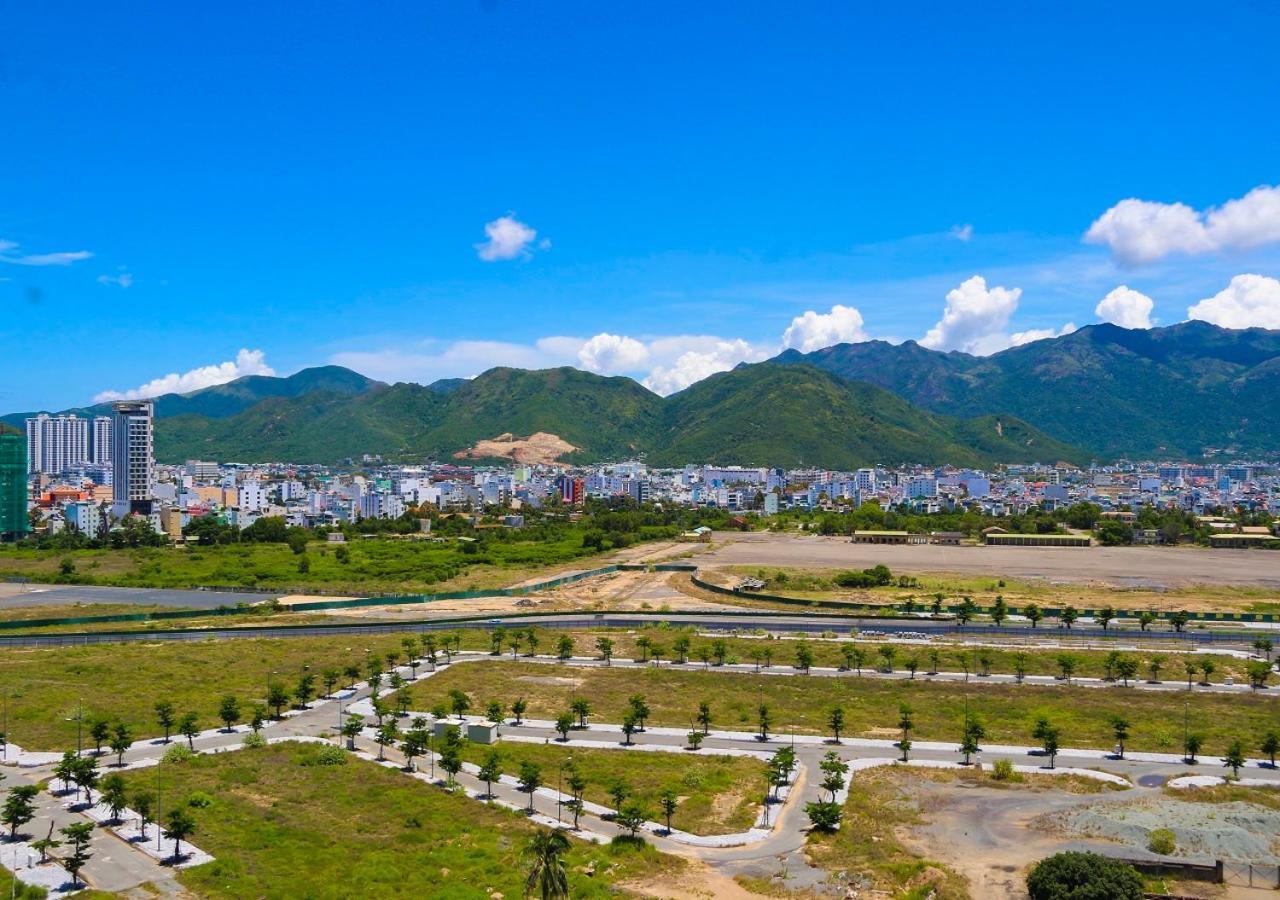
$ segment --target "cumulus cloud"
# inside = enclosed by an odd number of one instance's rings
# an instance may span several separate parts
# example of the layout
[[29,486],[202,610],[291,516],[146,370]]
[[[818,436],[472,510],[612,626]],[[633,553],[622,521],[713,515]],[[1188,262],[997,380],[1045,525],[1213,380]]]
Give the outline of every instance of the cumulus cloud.
[[803,352],[810,352],[841,343],[853,343],[867,340],[868,336],[863,328],[864,320],[858,308],[835,304],[827,314],[810,310],[794,318],[783,334],[782,341],[783,348],[793,348]]
[[642,367],[649,359],[649,349],[645,344],[631,337],[604,333],[600,333],[587,340],[578,351],[577,358],[581,368],[599,374],[611,374],[636,370]]
[[27,254],[19,252],[20,245],[16,242],[8,240],[0,239],[0,263],[37,267],[48,266],[66,266],[76,262],[91,258],[93,254],[88,251],[65,251],[37,254]]
[[989,287],[984,277],[975,275],[947,293],[943,318],[931,328],[920,342],[922,346],[937,350],[961,350],[968,353],[983,354],[994,352],[1009,345],[1009,338],[1004,332],[1010,318],[1018,306],[1021,288]]
[[1096,306],[1095,313],[1101,320],[1126,328],[1135,329],[1145,329],[1153,327],[1151,315],[1155,302],[1148,296],[1125,285],[1121,285],[1108,293]]
[[1224,327],[1238,329],[1253,327],[1280,329],[1280,280],[1256,274],[1243,274],[1233,277],[1226,288],[1212,297],[1201,300],[1188,309],[1188,318],[1201,320]]
[[201,367],[182,373],[172,373],[148,382],[135,389],[120,391],[110,390],[104,391],[95,396],[94,401],[99,403],[115,400],[149,399],[168,393],[185,393],[228,382],[245,375],[275,375],[274,370],[266,364],[264,353],[260,350],[241,349],[234,360]]
[[1008,336],[1007,346],[1015,347],[1041,340],[1060,337],[1078,330],[1073,322],[1067,322],[1060,330],[1049,329],[1033,329],[1014,333]]
[[963,242],[967,242],[971,240],[974,233],[973,224],[953,225],[948,234],[954,239]]
[[484,229],[487,240],[474,245],[479,259],[489,262],[531,257],[534,246],[540,249],[547,249],[551,243],[545,239],[537,243],[537,231],[531,227],[515,218],[514,214],[508,214],[485,224]]
[[743,362],[757,361],[763,357],[763,352],[741,339],[717,340],[712,346],[685,351],[669,365],[655,367],[642,381],[643,385],[658,394],[665,396],[682,390],[711,375],[728,370]]
[[1200,211],[1182,203],[1165,203],[1129,198],[1121,201],[1102,214],[1090,227],[1083,238],[1086,242],[1107,245],[1117,259],[1126,264],[1152,263],[1172,254],[1196,254],[1224,250],[1245,250],[1280,241],[1280,186],[1263,185],[1252,190],[1243,197],[1230,200],[1218,207]]

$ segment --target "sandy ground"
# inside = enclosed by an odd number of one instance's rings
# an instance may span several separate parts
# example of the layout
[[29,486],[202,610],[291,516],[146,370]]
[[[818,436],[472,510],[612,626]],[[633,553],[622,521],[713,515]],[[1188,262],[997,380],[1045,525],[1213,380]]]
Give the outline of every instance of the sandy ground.
[[747,900],[767,900],[767,896],[751,892],[734,880],[718,872],[699,860],[691,859],[689,868],[677,876],[662,876],[641,882],[626,883],[622,886],[642,896],[675,900]]
[[747,533],[724,540],[696,560],[701,566],[786,566],[806,568],[862,568],[881,563],[904,573],[930,572],[1040,579],[1065,583],[1096,582],[1122,587],[1178,588],[1201,584],[1219,584],[1275,587],[1280,591],[1280,552],[1219,550],[1187,547],[1048,548],[921,545],[855,545],[846,538],[758,533]]
[[557,612],[573,610],[614,611],[721,611],[734,607],[682,593],[669,585],[669,573],[652,573],[627,571],[594,577],[553,590],[517,597],[496,596],[465,600],[451,600],[422,604],[376,606],[336,610],[332,613],[343,618],[373,618],[384,620],[435,618],[462,615],[496,615],[520,612]]

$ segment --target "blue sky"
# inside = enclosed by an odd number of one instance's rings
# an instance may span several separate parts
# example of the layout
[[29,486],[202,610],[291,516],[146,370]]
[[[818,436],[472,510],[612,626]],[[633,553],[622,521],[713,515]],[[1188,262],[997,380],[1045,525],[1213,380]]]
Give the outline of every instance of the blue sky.
[[1280,325],[1280,127],[1280,84],[1263,41],[1280,23],[1274,4],[1078,4],[1041,18],[1018,4],[882,12],[839,3],[560,4],[460,2],[177,10],[171,5],[24,4],[8,9],[0,43],[5,132],[0,144],[0,409],[58,408],[101,395],[197,386],[244,373],[340,362],[390,381],[473,375],[492,365],[574,365],[633,376],[666,393],[732,363],[849,338],[923,339],[936,348],[982,352],[1102,319],[1170,324],[1194,315],[1227,325]]

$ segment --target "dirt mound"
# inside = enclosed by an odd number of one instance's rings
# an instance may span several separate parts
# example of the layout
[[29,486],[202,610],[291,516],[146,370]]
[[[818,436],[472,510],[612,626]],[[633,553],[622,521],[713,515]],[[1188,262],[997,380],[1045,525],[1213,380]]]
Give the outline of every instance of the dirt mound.
[[538,431],[526,438],[516,438],[510,433],[504,433],[492,439],[479,441],[470,448],[455,453],[454,458],[504,458],[523,464],[561,465],[558,458],[579,449],[557,435]]

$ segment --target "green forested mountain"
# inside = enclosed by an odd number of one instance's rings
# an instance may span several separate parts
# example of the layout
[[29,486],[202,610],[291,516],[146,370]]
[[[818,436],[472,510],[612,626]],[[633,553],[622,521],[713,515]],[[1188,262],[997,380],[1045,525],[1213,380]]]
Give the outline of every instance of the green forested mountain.
[[911,341],[896,346],[880,341],[838,345],[808,354],[788,351],[774,361],[818,367],[846,380],[874,383],[928,410],[966,417],[994,414],[1015,414],[1053,436],[1104,457],[1182,455],[1197,457],[1207,448],[1235,448],[1242,452],[1275,450],[1280,442],[1280,331],[1226,329],[1193,320],[1165,328],[1134,330],[1107,324],[1088,326],[1063,337],[1034,342],[986,357],[931,351]]
[[539,431],[553,433],[581,449],[571,459],[587,461],[645,453],[654,463],[675,464],[696,460],[781,465],[856,466],[879,462],[917,461],[977,464],[1004,461],[1080,459],[1080,453],[1013,419],[962,421],[922,411],[889,392],[866,384],[850,384],[814,368],[760,364],[720,374],[664,400],[628,378],[606,378],[570,368],[531,371],[503,368],[491,370],[445,393],[412,383],[378,387],[352,397],[321,391],[298,398],[265,400],[235,416],[219,419],[186,414],[157,422],[157,456],[173,462],[194,457],[252,461],[282,460],[332,462],[368,452],[403,459],[440,458],[505,433],[526,436]]
[[[837,467],[905,461],[981,464],[999,461],[1083,461],[1090,456],[1198,456],[1207,448],[1275,450],[1280,441],[1280,331],[1223,329],[1198,321],[1164,328],[1131,330],[1100,324],[983,358],[876,341],[836,346],[805,355],[790,350],[772,361],[720,373],[664,400],[628,378],[599,376],[567,367],[537,371],[497,368],[472,379],[447,379],[428,385],[386,385],[337,366],[304,370],[287,378],[252,377],[185,395],[168,395],[157,400],[156,455],[165,462],[194,458],[331,463],[368,452],[405,460],[442,458],[503,434],[552,433],[580,449],[570,461],[590,461],[644,453],[654,463],[710,462]],[[4,418],[20,426],[24,413]]]
[[1049,438],[1017,419],[992,416],[967,421],[924,411],[888,391],[863,382],[846,382],[812,368],[764,363],[714,375],[667,399],[662,430],[656,435],[649,459],[658,464],[675,465],[690,461],[852,468],[872,463],[949,462],[959,465],[980,465],[994,462],[1080,460],[1080,451]]

